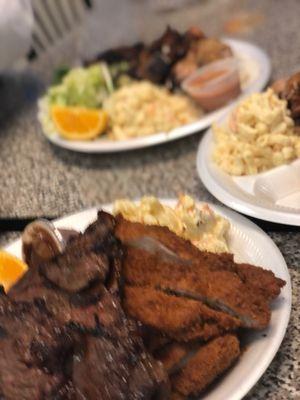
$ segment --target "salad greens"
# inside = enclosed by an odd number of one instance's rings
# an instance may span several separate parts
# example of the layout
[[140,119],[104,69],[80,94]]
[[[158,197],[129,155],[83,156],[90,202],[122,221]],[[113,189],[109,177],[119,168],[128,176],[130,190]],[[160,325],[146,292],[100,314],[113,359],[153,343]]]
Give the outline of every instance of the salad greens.
[[61,74],[62,78],[60,83],[50,87],[46,95],[49,104],[68,106],[80,106],[88,108],[99,108],[107,97],[114,91],[116,81],[119,75],[128,69],[127,63],[113,64],[109,66],[103,62],[84,68],[82,67],[74,68],[68,71],[64,70]]
[[67,66],[63,65],[56,69],[54,73],[52,85],[57,85],[61,83],[63,78],[70,70],[71,69]]

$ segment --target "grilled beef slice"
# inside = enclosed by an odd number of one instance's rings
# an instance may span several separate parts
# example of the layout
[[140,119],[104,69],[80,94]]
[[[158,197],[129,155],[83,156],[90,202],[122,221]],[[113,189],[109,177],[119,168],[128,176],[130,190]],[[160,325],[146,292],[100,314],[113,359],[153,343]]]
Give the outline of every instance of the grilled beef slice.
[[1,398],[8,400],[22,399],[26,400],[39,399],[45,399],[53,393],[63,384],[65,377],[65,368],[68,358],[77,339],[77,335],[70,332],[67,327],[62,326],[48,314],[43,304],[38,302],[30,303],[15,303],[2,294],[0,301],[0,329],[2,333],[0,340],[0,388]]
[[87,399],[150,399],[159,389],[163,390],[166,381],[166,377],[162,366],[153,360],[151,356],[145,352],[142,342],[136,333],[135,326],[128,322],[120,307],[119,300],[107,292],[101,298],[99,317],[97,329],[93,334],[85,337],[81,356],[77,357],[74,363],[73,379],[79,392],[83,394]]
[[168,398],[168,390],[167,377],[161,364],[152,357],[145,349],[135,323],[127,319],[120,305],[119,292],[120,269],[122,260],[122,246],[114,235],[115,218],[100,211],[97,221],[87,228],[86,232],[72,239],[63,254],[59,255],[49,262],[33,267],[9,293],[9,297],[2,295],[0,306],[0,339],[1,343],[0,378],[0,394],[4,400],[28,399],[43,400],[108,400]]

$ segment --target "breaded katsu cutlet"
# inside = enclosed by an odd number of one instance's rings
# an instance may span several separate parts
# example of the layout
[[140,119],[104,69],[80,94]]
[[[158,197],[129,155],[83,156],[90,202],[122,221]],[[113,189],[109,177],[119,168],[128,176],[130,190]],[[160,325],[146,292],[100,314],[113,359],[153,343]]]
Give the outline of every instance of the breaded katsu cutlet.
[[238,358],[240,354],[240,350],[239,341],[235,335],[225,335],[214,339],[207,343],[199,347],[195,354],[188,358],[186,365],[182,367],[179,371],[170,377],[173,392],[177,393],[183,396],[196,396],[206,388],[219,376],[232,366],[233,364]]
[[140,321],[147,326],[153,328],[169,337],[171,339],[179,341],[188,341],[197,339],[206,340],[226,332],[235,330],[241,326],[240,320],[229,315],[221,311],[214,310],[199,301],[167,294],[161,291],[152,288],[131,286],[125,285],[123,305],[126,313],[135,319]]
[[255,291],[240,279],[237,273],[226,270],[209,270],[204,264],[201,270],[195,269],[193,265],[182,264],[178,262],[171,261],[163,261],[160,256],[150,253],[146,250],[129,247],[126,254],[123,268],[123,272],[125,280],[128,285],[148,287],[170,294],[194,300],[199,302],[213,310],[225,313],[234,318],[240,320],[240,325],[244,327],[261,329],[267,326],[269,322],[271,314],[268,301],[260,293]]
[[183,343],[174,342],[166,346],[159,352],[155,356],[163,365],[170,375],[173,397],[184,398],[197,395],[210,385],[214,379],[231,367],[240,355],[240,348],[239,341],[235,335],[228,334],[214,339],[206,343],[196,342],[181,344]]
[[117,237],[125,244],[138,240],[145,237],[154,239],[175,253],[181,259],[191,263],[199,270],[204,266],[212,271],[217,270],[226,270],[234,272],[242,279],[244,283],[252,287],[258,291],[263,292],[264,296],[271,300],[275,298],[279,295],[281,289],[286,282],[275,276],[273,272],[250,264],[239,264],[234,262],[232,254],[226,253],[217,254],[199,250],[189,241],[178,236],[165,227],[136,223],[125,220],[120,214],[116,218],[117,223],[115,232]]
[[123,306],[127,315],[141,323],[147,329],[158,334],[159,340],[153,354],[155,358],[161,361],[170,378],[172,392],[170,400],[185,400],[198,395],[235,362],[240,354],[240,346],[237,334],[242,328],[263,329],[268,326],[271,316],[270,304],[279,294],[285,283],[271,272],[252,265],[235,263],[232,254],[217,254],[201,251],[190,242],[178,236],[165,227],[144,225],[127,221],[120,214],[116,219],[115,233],[124,245],[124,257],[122,270],[123,286]]
[[[270,272],[258,267],[245,264],[236,264],[231,255],[219,255],[200,251],[188,241],[177,236],[167,228],[156,226],[150,226],[129,222],[118,215],[116,229],[116,236],[128,247],[123,270],[124,277],[128,285],[137,286],[148,286],[154,289],[163,291],[167,293],[199,301],[216,311],[222,311],[239,320],[243,327],[261,329],[267,326],[271,315],[269,305],[270,301],[279,294],[281,287],[286,283]],[[145,238],[150,238],[154,241],[150,248]],[[156,250],[153,243],[157,244]]]

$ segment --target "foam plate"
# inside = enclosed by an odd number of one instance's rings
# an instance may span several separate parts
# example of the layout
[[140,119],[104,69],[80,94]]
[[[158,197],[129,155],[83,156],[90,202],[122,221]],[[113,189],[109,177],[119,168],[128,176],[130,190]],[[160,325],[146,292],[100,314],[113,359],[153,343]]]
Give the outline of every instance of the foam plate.
[[[291,307],[291,286],[289,273],[284,259],[276,245],[264,232],[253,223],[236,213],[222,207],[210,205],[215,211],[228,219],[231,223],[229,235],[229,246],[237,261],[241,261],[259,265],[271,270],[279,277],[285,280],[287,284],[283,289],[280,296],[273,305],[271,323],[266,331],[256,332],[250,332],[244,335],[247,348],[233,368],[225,374],[223,378],[204,395],[200,400],[241,400],[256,383],[268,367],[279,348],[286,331],[289,319]],[[58,220],[54,223],[58,227],[63,227],[81,230],[96,219],[97,209],[90,209]],[[4,249],[19,257],[21,256],[21,241],[19,238]],[[161,200],[171,206],[175,205],[175,200]],[[109,212],[112,208],[111,204],[102,207]]]
[[240,62],[240,67],[243,78],[243,88],[242,93],[235,101],[224,107],[216,111],[202,115],[196,122],[179,127],[169,132],[158,132],[149,136],[133,138],[128,140],[114,141],[104,137],[91,141],[71,141],[65,140],[57,134],[49,135],[43,132],[47,139],[57,146],[78,152],[93,153],[121,152],[160,144],[175,140],[198,132],[208,127],[230,109],[235,102],[241,100],[245,95],[262,90],[269,80],[271,69],[269,57],[262,49],[248,42],[224,38],[223,41],[229,45]]
[[211,156],[213,149],[213,134],[210,128],[205,134],[199,144],[197,156],[197,171],[200,178],[207,189],[220,201],[224,204],[244,214],[260,219],[272,222],[296,226],[300,226],[300,160],[297,160],[290,164],[278,167],[264,173],[253,175],[237,177],[231,176],[220,169],[213,161]]

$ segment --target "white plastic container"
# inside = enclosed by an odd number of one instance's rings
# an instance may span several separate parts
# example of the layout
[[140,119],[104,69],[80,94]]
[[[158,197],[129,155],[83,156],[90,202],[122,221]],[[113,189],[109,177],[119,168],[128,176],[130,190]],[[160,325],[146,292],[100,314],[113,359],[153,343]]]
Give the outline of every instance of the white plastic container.
[[240,79],[239,74],[238,63],[235,58],[227,58],[209,64],[197,70],[182,82],[182,89],[188,94],[206,111],[211,111],[223,106],[238,96],[241,92]]

